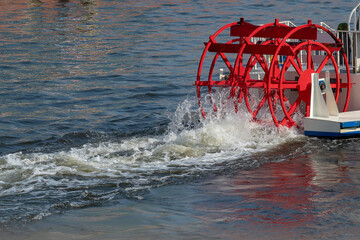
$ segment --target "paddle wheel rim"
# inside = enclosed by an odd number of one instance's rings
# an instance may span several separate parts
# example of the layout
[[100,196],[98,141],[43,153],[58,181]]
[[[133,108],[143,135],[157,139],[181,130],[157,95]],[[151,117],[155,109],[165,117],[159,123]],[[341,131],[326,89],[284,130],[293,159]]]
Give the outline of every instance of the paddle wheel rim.
[[[204,119],[206,115],[201,99],[201,87],[204,86],[200,83],[206,81],[201,81],[201,77],[204,60],[208,52],[211,45],[211,44],[216,43],[216,37],[222,33],[225,30],[237,24],[238,24],[238,22],[234,22],[224,26],[217,30],[214,34],[209,37],[209,41],[206,44],[201,56],[199,63],[197,75],[197,79],[195,83],[196,87],[197,85],[196,92],[197,90],[198,105],[200,109],[201,113]],[[215,63],[220,55],[223,59],[230,71],[232,71],[232,67],[229,67],[231,63],[228,60],[226,63],[226,61],[221,53],[217,53],[214,57],[211,66],[209,70],[209,75],[207,81],[208,90],[211,99],[212,89],[212,85],[213,86],[212,82],[214,82],[212,79],[213,68],[215,67]],[[233,39],[227,42],[229,43],[230,44],[236,41],[238,39]],[[214,111],[218,111],[215,105],[214,106]],[[210,98],[210,102],[213,102],[212,101]]]
[[[266,102],[266,81],[264,81],[268,75],[269,67],[263,55],[259,56],[261,54],[254,54],[250,56],[243,74],[244,78],[243,83],[239,83],[245,86],[240,89],[240,93],[242,93],[242,96],[239,96],[239,103],[243,99],[245,100],[245,104],[249,112],[252,116],[252,119],[256,121],[258,120],[257,117],[259,113],[265,104]],[[264,95],[259,102],[255,107],[250,103],[249,99],[251,96],[249,92],[249,87],[251,83],[252,88],[262,88]],[[257,63],[260,59],[262,64],[259,64],[264,71],[264,76],[262,80],[256,80],[250,79],[250,73],[252,69]],[[265,45],[273,43],[273,40],[267,40],[267,41],[260,43]]]
[[[311,73],[320,73],[330,59],[335,69],[336,82],[335,84],[331,84],[335,90],[335,98],[337,103],[339,95],[340,89],[340,77],[337,66],[336,61],[333,56],[331,52],[322,44],[318,42],[312,41],[307,41],[297,45],[294,49],[295,55],[297,57],[300,51],[299,49],[307,46],[316,45],[323,49],[321,50],[317,49],[313,51],[324,51],[328,54],[326,56],[315,71],[314,62],[308,52],[309,58],[306,59],[307,70],[302,69],[302,66],[297,65],[297,68],[293,56],[288,56],[284,64],[280,74],[280,78],[278,86],[278,90],[280,99],[280,103],[284,114],[285,114],[284,118],[280,121],[280,125],[294,126],[298,127],[298,124],[293,120],[292,115],[297,112],[297,108],[301,103],[301,101],[305,102],[306,106],[305,112],[305,116],[308,117],[310,110],[311,86]],[[289,66],[285,66],[289,63],[294,66],[300,77],[297,83],[286,81],[285,74]],[[298,90],[299,95],[292,105],[288,99],[284,99],[285,97],[284,90]],[[290,103],[290,107],[285,107],[285,101]],[[312,49],[308,47],[307,51],[312,51]],[[288,122],[284,121],[287,120]]]
[[[269,120],[269,114],[260,114],[267,105],[270,110],[271,117],[276,126],[283,125],[290,127],[295,126],[299,127],[297,121],[293,116],[305,102],[305,116],[309,115],[311,88],[310,80],[313,73],[323,73],[324,65],[330,65],[335,73],[335,83],[330,83],[335,92],[335,98],[337,103],[340,93],[340,89],[347,89],[343,111],[346,111],[349,103],[351,82],[350,77],[350,69],[345,52],[339,39],[326,28],[309,22],[299,27],[291,27],[280,23],[276,18],[275,22],[258,26],[245,22],[243,18],[238,22],[233,22],[222,27],[212,35],[206,43],[200,59],[196,80],[198,104],[204,118],[209,111],[218,112],[218,107],[228,103],[233,99],[236,113],[240,103],[246,103],[243,105],[251,115],[253,120],[262,122],[263,116]],[[346,69],[346,80],[341,82],[337,63],[333,53],[343,57]],[[214,68],[220,62],[224,62],[228,71],[225,75],[220,71],[219,80],[216,82]],[[224,30],[230,28],[230,36],[235,38],[223,43],[218,43],[216,39]],[[212,62],[206,65],[209,69],[207,79],[203,80],[201,75],[204,69],[204,60],[209,52],[216,54],[210,56]],[[318,43],[318,34],[319,30],[330,36],[330,43]],[[298,53],[307,51],[306,67],[302,67],[302,59]],[[323,59],[315,63],[312,56],[313,51],[320,51],[314,55],[323,56]],[[287,73],[290,69],[298,75],[298,79],[288,78]],[[226,91],[219,92],[213,87],[227,87]],[[296,91],[295,96],[286,96],[290,90]],[[260,71],[254,70],[255,65],[260,66]],[[204,95],[204,86],[206,91],[209,95]],[[345,94],[342,94],[341,103]]]
[[[245,48],[251,45],[258,45],[252,42],[251,38],[255,37],[256,34],[270,27],[279,26],[288,27],[285,24],[279,23],[278,19],[275,19],[275,22],[271,23],[265,24],[257,28],[253,31],[244,39],[244,43],[239,52],[234,65],[235,67],[238,66],[234,75],[239,76],[237,83],[243,88],[239,90],[241,95],[237,98],[240,103],[243,97],[244,98],[246,107],[250,114],[251,114],[254,121],[258,121],[257,117],[260,110],[264,107],[266,103],[266,99],[269,94],[267,90],[267,81],[266,81],[268,74],[269,70],[269,66],[264,67],[266,62],[265,60],[260,66],[265,72],[263,79],[258,81],[248,81],[248,77],[251,70],[249,67],[249,62],[250,63],[253,56],[258,60],[260,59],[255,56],[260,55],[263,57],[264,54],[252,54],[249,59],[247,63],[243,73],[240,68],[243,66],[243,56]],[[254,112],[248,98],[249,96],[248,92],[250,84],[253,86],[250,88],[262,88],[264,95],[259,104],[255,108]],[[278,43],[278,38],[273,38],[275,39],[268,40],[259,45],[266,45],[269,43],[273,43],[276,45],[277,41]]]
[[[299,127],[291,118],[287,112],[284,103],[283,94],[280,88],[272,87],[278,85],[282,82],[280,78],[283,74],[282,73],[278,76],[274,75],[272,70],[270,70],[267,87],[269,91],[278,89],[277,90],[280,98],[282,110],[286,116],[281,120],[280,124],[276,116],[270,95],[268,96],[268,100],[270,112],[274,122],[276,126],[283,125],[283,126],[287,123],[286,126],[290,127],[295,126]],[[294,34],[298,31],[308,28],[316,28],[316,30],[320,29],[324,31],[330,35],[334,40],[336,44],[341,44],[340,40],[327,29],[319,25],[312,24],[310,20],[308,24],[297,27],[288,33],[283,39],[279,45],[273,57],[273,59],[270,65],[270,69],[274,69],[277,59],[279,55],[280,48],[285,45],[287,40]],[[339,84],[340,84],[338,67],[334,58],[331,51],[321,43],[314,41],[309,40],[299,44],[292,48],[293,55],[297,55],[295,49],[299,49],[298,45],[305,45],[310,42],[322,47],[329,54],[334,66],[337,78],[337,89],[336,100],[338,100],[339,92]],[[346,111],[348,103],[350,96],[350,89],[351,85],[350,74],[349,66],[345,55],[343,49],[340,49],[343,55],[345,63],[346,69],[347,79],[347,83],[344,85],[347,90],[345,105],[343,111]],[[310,68],[314,66],[309,66],[310,62],[308,58],[307,67]],[[308,116],[309,109],[307,109],[306,111]],[[288,122],[285,122],[285,118],[287,118]]]
[[[213,106],[214,111],[216,112],[217,108],[215,104],[213,104],[212,97],[212,88],[217,82],[218,86],[227,87],[231,87],[229,98],[231,97],[235,97],[237,89],[241,88],[237,97],[237,102],[241,102],[245,95],[245,101],[247,109],[252,115],[254,120],[256,120],[257,114],[259,112],[259,108],[262,108],[266,101],[261,101],[254,113],[252,110],[248,98],[244,92],[248,92],[249,84],[243,79],[247,79],[246,74],[244,75],[245,70],[248,66],[244,67],[243,62],[243,56],[245,48],[250,45],[257,45],[251,42],[251,39],[258,33],[269,27],[279,26],[288,27],[287,25],[279,23],[277,18],[274,23],[270,23],[257,27],[253,30],[245,37],[230,40],[225,44],[231,44],[235,42],[241,42],[243,43],[238,51],[234,65],[232,65],[227,59],[224,53],[216,53],[210,66],[207,84],[203,83],[206,81],[201,81],[201,76],[204,60],[212,44],[216,44],[216,37],[226,29],[239,24],[249,24],[240,19],[240,22],[236,22],[228,24],[219,29],[215,34],[209,37],[209,41],[207,42],[202,54],[199,65],[197,76],[197,80],[194,85],[197,85],[197,90],[198,104],[201,110],[202,115],[205,119],[206,114],[202,105],[201,92],[201,86],[207,85],[208,89],[210,101]],[[221,56],[230,72],[229,77],[226,81],[213,81],[212,78],[214,68],[219,56]],[[266,97],[266,79],[267,74],[266,73],[261,81],[256,81],[258,85],[254,88],[262,88]],[[264,71],[268,71],[268,65],[265,69],[264,64],[260,64]],[[234,101],[235,111],[238,110],[236,101]],[[254,84],[254,80],[253,82],[250,84]]]

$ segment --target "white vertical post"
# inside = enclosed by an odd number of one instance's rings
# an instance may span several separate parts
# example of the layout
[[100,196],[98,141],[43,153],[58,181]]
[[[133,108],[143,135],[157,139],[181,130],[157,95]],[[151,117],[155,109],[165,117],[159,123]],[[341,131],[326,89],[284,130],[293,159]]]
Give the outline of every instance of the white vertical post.
[[327,71],[325,73],[325,83],[326,87],[325,91],[326,97],[326,105],[330,116],[339,116],[339,113],[335,98],[330,84],[330,73],[331,72]]
[[[319,86],[319,74],[317,73],[312,73],[311,76],[311,93],[310,108],[310,112],[309,116],[310,118],[319,117],[328,118],[329,114],[326,103],[325,102]],[[331,86],[330,89],[331,91]]]

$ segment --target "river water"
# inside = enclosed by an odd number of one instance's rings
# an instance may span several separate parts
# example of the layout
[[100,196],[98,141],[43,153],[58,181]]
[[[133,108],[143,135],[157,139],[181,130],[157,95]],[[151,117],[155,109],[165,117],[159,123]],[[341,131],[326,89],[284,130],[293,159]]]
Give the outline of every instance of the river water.
[[341,22],[345,22],[356,1],[221,1],[140,1],[80,0],[16,0],[0,2],[0,239],[250,239],[357,239],[360,233],[360,142],[356,139],[330,140],[304,137],[300,130],[279,129],[251,122],[246,111],[235,112],[228,110],[226,117],[210,116],[204,121],[197,110],[196,92],[193,85],[203,44],[219,27],[243,17],[255,24],[271,22],[276,18],[292,21],[299,25],[311,19],[315,22],[323,21],[335,28]]

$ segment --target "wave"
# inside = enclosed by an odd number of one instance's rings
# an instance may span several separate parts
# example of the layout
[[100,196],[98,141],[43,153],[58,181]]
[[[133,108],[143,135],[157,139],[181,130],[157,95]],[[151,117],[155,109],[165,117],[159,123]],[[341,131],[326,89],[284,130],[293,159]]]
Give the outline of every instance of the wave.
[[[122,136],[118,139],[98,138],[98,134],[92,134],[98,141],[53,152],[41,151],[25,153],[17,152],[0,157],[0,195],[1,201],[6,203],[1,211],[0,222],[6,223],[10,220],[24,220],[38,219],[69,208],[75,208],[101,204],[114,199],[124,197],[141,199],[149,189],[205,175],[210,172],[220,172],[235,168],[250,168],[259,165],[259,159],[256,155],[265,152],[264,157],[272,151],[276,152],[273,157],[278,155],[279,146],[290,144],[294,142],[304,142],[304,137],[293,129],[277,128],[272,125],[261,125],[250,120],[249,114],[245,111],[236,112],[228,105],[224,105],[219,114],[210,113],[205,120],[200,114],[192,99],[186,99],[170,117],[170,122],[165,133]],[[80,134],[73,134],[77,139]],[[71,136],[64,136],[65,140]]]

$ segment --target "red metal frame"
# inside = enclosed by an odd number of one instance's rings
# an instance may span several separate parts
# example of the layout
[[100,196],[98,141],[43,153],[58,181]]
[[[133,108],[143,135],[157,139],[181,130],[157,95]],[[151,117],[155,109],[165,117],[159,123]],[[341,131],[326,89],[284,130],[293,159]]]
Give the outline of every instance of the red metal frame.
[[[285,45],[287,40],[298,31],[302,31],[304,29],[311,29],[315,28],[325,32],[334,39],[335,44],[325,44],[310,40],[305,42],[301,42],[293,47],[293,56],[296,56],[301,49],[307,51],[307,69],[304,71],[298,67],[293,58],[290,55],[289,60],[299,74],[300,76],[299,80],[291,86],[289,82],[287,89],[298,90],[299,96],[289,109],[286,108],[284,102],[288,101],[284,95],[284,82],[285,84],[284,71],[288,67],[284,65],[280,74],[272,74],[271,70],[268,80],[268,92],[272,89],[276,91],[279,96],[282,109],[285,115],[283,119],[279,120],[277,119],[272,98],[268,95],[269,107],[275,125],[277,126],[281,125],[290,127],[294,125],[297,126],[299,125],[292,119],[291,115],[297,111],[297,108],[301,101],[305,102],[306,105],[305,116],[309,116],[310,99],[311,73],[314,72],[320,73],[327,62],[330,59],[335,69],[336,79],[336,84],[332,84],[332,86],[335,90],[336,103],[339,96],[340,88],[346,88],[347,92],[345,104],[343,109],[344,113],[347,109],[350,93],[351,83],[349,67],[346,56],[342,50],[345,63],[347,76],[346,83],[340,85],[340,80],[338,66],[332,54],[336,51],[340,51],[339,46],[342,46],[341,41],[327,29],[319,25],[312,24],[310,20],[307,24],[297,27],[289,32],[282,40],[276,52],[273,57],[273,59],[277,59],[280,54],[280,48]],[[318,51],[320,50],[325,51],[327,55],[315,72],[311,55],[311,51]],[[271,69],[276,66],[276,62],[272,61],[270,68]]]
[[[345,52],[339,39],[327,29],[310,21],[306,24],[298,27],[290,27],[280,23],[277,18],[274,22],[259,26],[251,24],[240,18],[240,21],[225,25],[209,37],[209,41],[205,43],[205,47],[200,59],[195,85],[197,89],[198,104],[205,119],[206,114],[202,105],[201,89],[206,87],[210,97],[210,101],[213,106],[213,111],[217,111],[218,107],[213,103],[211,95],[214,87],[229,88],[229,98],[234,98],[235,108],[237,112],[237,102],[245,102],[247,108],[254,120],[261,120],[258,112],[267,106],[276,126],[300,126],[292,117],[298,110],[301,101],[306,103],[305,116],[309,113],[310,85],[310,76],[312,72],[321,72],[326,64],[330,61],[336,71],[336,83],[331,83],[335,93],[336,101],[339,96],[340,89],[346,89],[346,99],[343,110],[346,112],[350,95],[350,71]],[[230,73],[227,79],[216,81],[212,79],[215,66],[220,59]],[[341,83],[336,62],[333,56],[334,52],[340,52],[345,62],[347,79]],[[315,70],[311,54],[312,51],[321,51],[327,54],[319,67]],[[207,53],[214,53],[206,81],[202,79],[202,70]],[[333,39],[335,43],[317,43],[317,34],[319,30],[325,32]],[[250,74],[256,63],[265,71],[262,79],[251,79]],[[291,66],[299,74],[299,80],[290,81],[285,79],[285,75]],[[290,103],[285,95],[286,90],[297,91],[299,95],[294,103]],[[230,30],[230,39],[225,43],[216,42],[217,37],[228,29]],[[306,69],[302,69],[299,56],[300,50],[308,53]],[[260,99],[253,99],[250,93],[251,89],[262,89],[264,94]],[[236,54],[235,62],[231,64],[227,54]],[[276,109],[279,104],[283,112],[283,116],[279,118]],[[281,66],[278,60],[280,56],[286,59]],[[272,58],[270,65],[265,58],[266,54]],[[254,42],[253,38],[260,38],[259,42]],[[248,61],[244,63],[248,55]],[[256,102],[255,106],[250,102]]]

